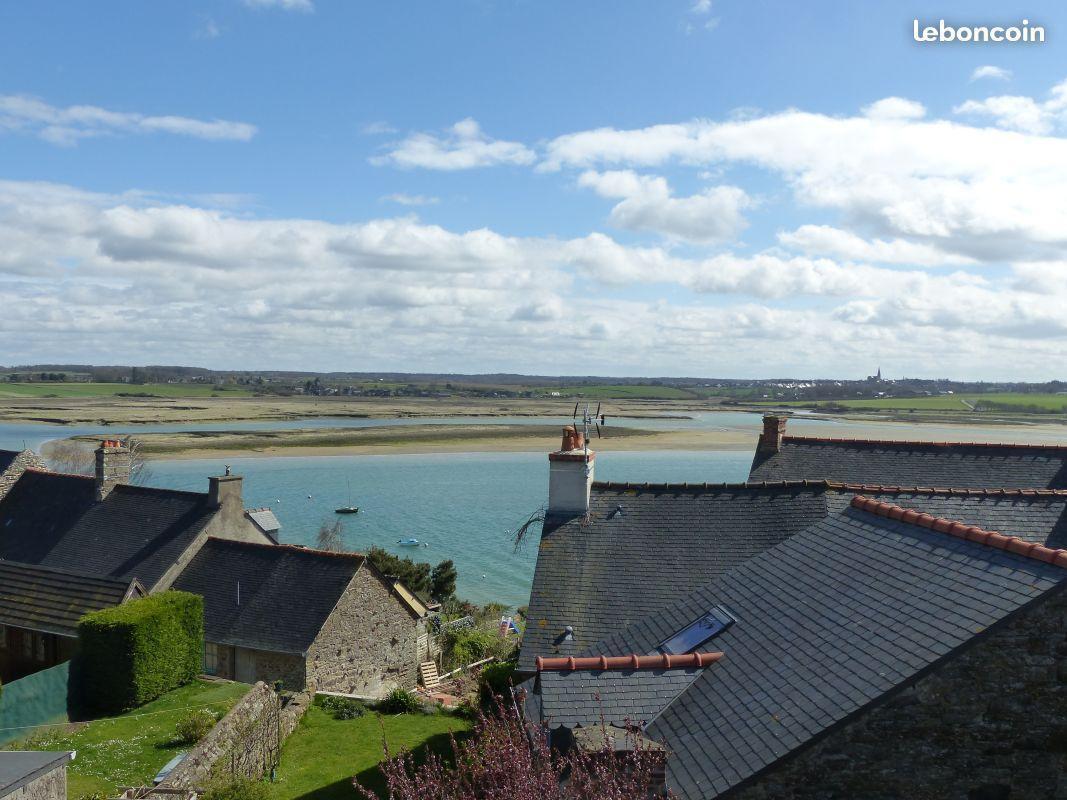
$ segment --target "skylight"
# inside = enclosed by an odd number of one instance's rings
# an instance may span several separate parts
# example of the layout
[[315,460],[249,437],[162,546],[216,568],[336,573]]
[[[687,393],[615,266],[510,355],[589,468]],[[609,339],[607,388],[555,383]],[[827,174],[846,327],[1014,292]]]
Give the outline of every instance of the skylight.
[[722,606],[715,606],[707,613],[673,635],[659,646],[660,651],[664,653],[674,655],[692,652],[706,642],[717,635],[738,620]]

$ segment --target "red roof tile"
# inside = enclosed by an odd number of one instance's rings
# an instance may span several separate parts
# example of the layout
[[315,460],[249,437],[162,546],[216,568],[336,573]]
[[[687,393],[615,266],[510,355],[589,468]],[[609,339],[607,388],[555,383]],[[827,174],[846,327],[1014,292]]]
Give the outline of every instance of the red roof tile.
[[719,652],[704,653],[642,655],[579,657],[562,657],[546,658],[538,656],[535,661],[537,671],[614,670],[657,669],[675,669],[699,667],[706,667],[722,658],[723,653]]
[[851,502],[852,507],[883,517],[915,525],[987,546],[993,547],[1022,556],[1032,558],[1058,566],[1067,568],[1067,550],[1051,548],[997,532],[989,531],[957,521],[939,517],[879,501],[872,498],[856,495]]

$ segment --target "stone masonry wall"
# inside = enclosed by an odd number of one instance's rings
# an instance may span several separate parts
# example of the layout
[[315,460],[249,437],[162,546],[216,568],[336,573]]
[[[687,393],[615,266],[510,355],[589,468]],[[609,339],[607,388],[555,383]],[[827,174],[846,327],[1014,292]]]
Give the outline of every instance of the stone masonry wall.
[[833,797],[861,800],[1030,800],[1067,798],[1067,593],[1043,600],[887,702],[771,771],[751,785],[729,795],[732,800],[828,800]]
[[415,688],[417,673],[417,641],[420,624],[393,590],[369,568],[364,566],[357,573],[309,650],[307,658],[308,687],[320,691],[330,691],[380,698],[396,687]]
[[2,499],[26,469],[30,468],[43,470],[47,468],[45,462],[38,456],[30,450],[20,452],[6,470],[0,473],[0,499]]
[[5,800],[66,800],[67,786],[67,771],[65,765],[37,778],[6,797]]
[[281,743],[281,699],[271,688],[261,682],[255,685],[208,734],[205,738],[192,749],[160,786],[169,789],[202,789],[216,781],[223,781],[232,777],[244,777],[257,780],[276,765]]
[[[296,655],[266,651],[237,648],[248,654],[253,658],[255,663],[254,680],[261,681],[272,684],[276,681],[281,681],[283,688],[295,691],[303,690],[306,686],[308,680],[304,659]],[[235,654],[238,659],[242,657]]]

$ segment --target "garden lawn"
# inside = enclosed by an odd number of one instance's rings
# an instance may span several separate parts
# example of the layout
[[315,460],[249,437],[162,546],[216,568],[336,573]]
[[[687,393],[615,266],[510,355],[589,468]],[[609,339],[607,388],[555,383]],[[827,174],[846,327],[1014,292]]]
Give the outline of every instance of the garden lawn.
[[29,739],[8,744],[4,749],[73,750],[78,754],[68,767],[68,799],[77,800],[85,795],[101,793],[113,797],[118,786],[150,785],[152,777],[176,754],[189,746],[171,745],[177,722],[192,709],[207,708],[219,714],[229,710],[251,687],[241,683],[198,681],[167,693],[158,699],[125,714],[43,730]]
[[460,735],[470,729],[470,723],[464,719],[444,713],[433,715],[424,714],[378,715],[371,711],[354,720],[336,720],[318,706],[312,706],[298,727],[283,746],[276,783],[271,786],[271,800],[356,800],[359,796],[351,782],[355,775],[364,786],[383,794],[384,785],[377,766],[383,758],[383,732],[392,754],[404,749],[425,752],[426,746],[441,754],[451,752],[449,731]]

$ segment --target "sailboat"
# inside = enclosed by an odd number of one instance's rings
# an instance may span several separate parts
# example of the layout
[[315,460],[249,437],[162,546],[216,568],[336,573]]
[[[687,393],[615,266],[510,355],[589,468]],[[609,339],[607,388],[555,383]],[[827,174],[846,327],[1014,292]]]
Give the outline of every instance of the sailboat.
[[351,505],[351,490],[350,481],[346,479],[348,487],[348,495],[349,505],[343,506],[335,509],[335,513],[340,514],[353,514],[358,513],[359,507]]

